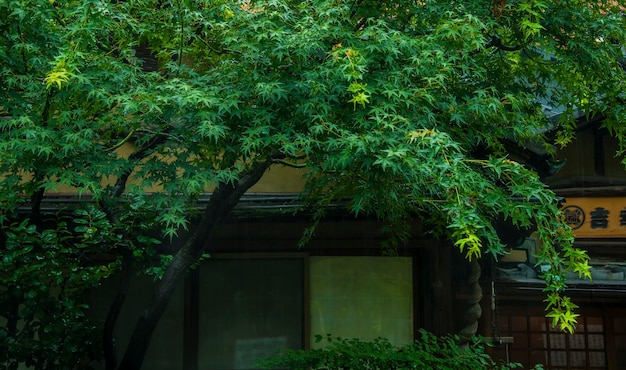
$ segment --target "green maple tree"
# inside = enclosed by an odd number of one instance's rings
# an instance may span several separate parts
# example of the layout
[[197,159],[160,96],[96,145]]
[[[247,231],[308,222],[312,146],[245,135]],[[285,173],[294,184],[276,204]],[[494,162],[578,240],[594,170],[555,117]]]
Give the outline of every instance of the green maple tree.
[[[347,198],[349,211],[374,215],[390,224],[390,247],[407,239],[409,220],[421,217],[436,236],[448,238],[470,258],[505,252],[493,222],[502,218],[521,228],[535,227],[543,245],[539,261],[552,267],[546,275],[547,312],[562,329],[572,331],[575,322],[574,305],[564,296],[565,272],[572,270],[589,277],[587,254],[572,248],[573,235],[560,214],[557,200],[533,169],[509,159],[507,145],[543,141],[545,131],[557,132],[557,144],[566,144],[573,136],[578,112],[604,115],[604,125],[624,144],[624,70],[620,67],[626,30],[622,1],[526,0],[491,3],[482,1],[335,1],[65,0],[5,0],[0,3],[0,209],[2,263],[1,282],[1,314],[10,326],[0,329],[4,367],[14,368],[33,347],[45,348],[46,331],[82,339],[100,330],[86,319],[80,308],[81,296],[101,278],[119,270],[125,274],[133,263],[144,263],[159,239],[173,238],[181,228],[190,229],[179,252],[159,266],[153,302],[148,303],[119,365],[111,344],[116,302],[104,327],[104,354],[108,368],[139,369],[152,332],[178,280],[206,252],[205,243],[245,193],[274,164],[308,168],[304,197],[316,209],[315,220],[319,221],[327,204]],[[40,209],[43,196],[63,185],[92,200],[91,206],[66,220],[68,213],[48,215]],[[75,317],[73,327],[45,326],[45,312],[22,310],[35,304],[43,287],[65,287],[58,296],[45,297],[57,317]],[[59,349],[58,363],[49,362],[44,351],[28,360],[38,368],[77,365],[73,348]],[[188,217],[199,196],[211,188],[211,197],[195,224]],[[76,340],[73,345],[85,347],[85,363],[97,355],[98,340]],[[115,255],[107,264],[86,264],[75,256]],[[542,105],[563,108],[558,121],[547,119]],[[131,155],[119,155],[122,146],[133,146]],[[30,273],[35,269],[45,272],[46,278]],[[165,230],[157,239],[150,230]]]

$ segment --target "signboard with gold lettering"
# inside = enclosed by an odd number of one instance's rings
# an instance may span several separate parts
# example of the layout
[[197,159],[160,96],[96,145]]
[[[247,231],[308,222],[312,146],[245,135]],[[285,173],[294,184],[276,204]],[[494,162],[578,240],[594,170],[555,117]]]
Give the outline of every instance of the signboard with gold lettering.
[[567,223],[571,226],[577,238],[622,238],[626,237],[626,198],[622,197],[590,197],[588,198],[566,198],[566,201],[562,209]]

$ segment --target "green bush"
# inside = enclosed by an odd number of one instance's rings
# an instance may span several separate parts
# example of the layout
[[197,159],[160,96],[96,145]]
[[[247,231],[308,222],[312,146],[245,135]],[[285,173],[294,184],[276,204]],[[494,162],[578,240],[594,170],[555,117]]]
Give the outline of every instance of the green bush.
[[[392,345],[387,339],[379,338],[368,342],[355,339],[334,338],[328,334],[326,338],[328,345],[322,349],[298,350],[288,350],[278,355],[259,362],[260,369],[314,369],[318,370],[345,369],[355,370],[364,369],[452,369],[456,370],[465,369],[471,370],[482,369],[510,369],[523,367],[518,363],[507,363],[497,362],[484,352],[485,343],[476,337],[471,339],[468,345],[461,348],[458,344],[459,336],[450,336],[438,337],[421,329],[419,339],[412,343],[401,347]],[[323,337],[317,336],[317,342],[321,341]]]

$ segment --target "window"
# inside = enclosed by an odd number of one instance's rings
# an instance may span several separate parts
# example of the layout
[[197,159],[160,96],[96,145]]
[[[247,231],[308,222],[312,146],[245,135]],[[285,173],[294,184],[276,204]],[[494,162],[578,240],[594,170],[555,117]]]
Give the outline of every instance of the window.
[[[363,340],[371,340],[381,336],[389,339],[391,343],[399,345],[413,341],[413,311],[412,260],[408,257],[335,257],[321,256],[310,258],[310,322],[312,335],[331,335],[351,338],[356,337]],[[316,345],[314,340],[311,340],[312,346]]]
[[[201,263],[187,278],[173,297],[150,345],[145,363],[148,368],[161,369],[179,368],[202,369],[252,369],[258,358],[266,358],[285,348],[297,349],[317,346],[312,337],[316,334],[370,340],[379,337],[388,338],[392,344],[401,345],[412,341],[414,328],[413,309],[413,265],[411,257],[349,256],[309,256],[305,253],[267,253],[233,254],[216,254]],[[145,278],[143,284],[135,283],[124,312],[131,313],[120,318],[118,334],[121,345],[126,343],[133,323],[152,292],[151,282]]]
[[613,321],[611,326],[614,330],[615,350],[616,363],[617,367],[615,368],[626,369],[626,309],[611,309],[612,322]]
[[304,258],[269,258],[265,259],[245,258],[217,259],[211,258],[201,264],[199,275],[199,312],[198,369],[248,369],[253,367],[257,358],[268,357],[281,348],[303,348],[303,324]]
[[[184,315],[183,292],[184,291],[181,283],[174,293],[164,313],[156,327],[149,346],[145,356],[143,369],[166,370],[179,368],[183,360],[183,319]],[[146,304],[150,300],[154,290],[154,283],[151,277],[143,276],[133,276],[131,280],[128,294],[117,321],[114,333],[118,359],[121,359],[137,320]],[[118,289],[119,279],[115,278],[104,279],[98,290],[94,292],[92,305],[95,316],[104,320],[110,305]],[[104,368],[103,362],[100,367]]]
[[[514,342],[508,346],[508,353],[510,361],[519,362],[529,367],[539,363],[550,369],[607,369],[607,359],[604,318],[601,311],[587,311],[580,317],[575,333],[570,335],[551,327],[551,321],[543,316],[544,312],[540,311],[530,313],[521,308],[501,309],[500,320],[501,336],[510,336],[514,338]],[[494,357],[504,359],[507,355],[507,347],[499,346],[494,351]]]

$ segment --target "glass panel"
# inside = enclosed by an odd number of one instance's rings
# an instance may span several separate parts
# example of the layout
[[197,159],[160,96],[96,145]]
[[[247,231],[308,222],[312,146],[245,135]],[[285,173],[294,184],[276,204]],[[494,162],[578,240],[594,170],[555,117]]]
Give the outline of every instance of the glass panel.
[[530,317],[529,322],[530,320],[530,330],[532,331],[539,332],[546,331],[547,328],[546,323],[546,319],[543,317]]
[[530,344],[530,348],[537,349],[544,349],[548,347],[547,338],[547,334],[543,333],[531,333],[529,334]]
[[550,352],[550,364],[552,367],[557,366],[567,366],[567,352],[563,351],[554,351]]
[[571,349],[585,349],[585,335],[583,334],[572,334],[574,335],[568,335],[569,345]]
[[606,357],[604,352],[590,352],[588,353],[589,359],[589,365],[592,367],[606,368]]
[[584,319],[581,318],[577,323],[575,327],[575,332],[582,333],[584,333],[585,329]]
[[[391,343],[398,345],[409,343],[413,340],[412,264],[411,258],[401,257],[310,257],[310,323],[312,336],[330,333],[335,336],[370,340],[380,337],[388,338]],[[314,344],[313,337],[311,341],[313,347],[318,347],[327,343]]]
[[591,349],[604,349],[604,335],[600,334],[591,334],[587,336],[588,344],[588,348]]
[[532,351],[531,354],[531,363],[532,365],[537,364],[547,364],[548,362],[548,352],[544,351]]
[[603,319],[600,317],[588,317],[586,318],[587,322],[587,332],[594,332],[598,333],[599,332],[603,332]]
[[569,356],[570,366],[577,367],[586,367],[586,354],[585,352],[575,351],[570,351]]
[[210,259],[200,265],[199,332],[199,369],[240,369],[251,368],[258,358],[268,357],[281,348],[302,348],[303,330],[303,288],[304,260],[295,259]]
[[564,334],[550,334],[550,348],[553,349],[566,349],[566,335]]
[[[182,367],[183,355],[183,313],[184,309],[183,302],[183,284],[179,284],[170,300],[164,313],[157,325],[146,353],[143,368],[148,369],[161,370],[178,369]],[[145,308],[146,302],[150,302],[154,289],[154,282],[152,277],[142,276],[137,276],[132,278],[129,291],[115,328],[115,343],[118,350],[126,348],[137,319]],[[108,304],[101,306],[106,310],[109,304],[117,290],[118,281],[113,278],[105,280],[98,289],[98,297]],[[107,314],[104,310],[102,318]]]

